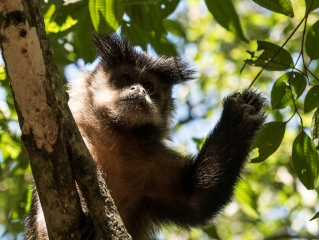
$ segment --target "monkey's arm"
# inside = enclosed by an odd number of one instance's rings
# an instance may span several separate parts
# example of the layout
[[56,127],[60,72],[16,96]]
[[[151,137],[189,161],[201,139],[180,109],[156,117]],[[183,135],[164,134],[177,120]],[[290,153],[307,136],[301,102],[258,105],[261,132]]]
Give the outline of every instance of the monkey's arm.
[[[260,111],[263,105],[263,99],[256,92],[246,91],[243,94],[237,93],[225,99],[223,113],[218,123],[212,132],[208,136],[203,148],[191,163],[182,165],[177,168],[171,164],[171,172],[166,172],[164,165],[158,171],[162,172],[163,182],[172,183],[162,187],[163,194],[155,198],[146,198],[147,203],[152,207],[152,211],[158,210],[158,222],[165,222],[166,218],[170,221],[187,226],[202,224],[216,215],[230,200],[232,196],[234,187],[238,180],[246,158],[250,150],[253,138],[264,121],[265,117]],[[184,160],[192,160],[190,157]]]

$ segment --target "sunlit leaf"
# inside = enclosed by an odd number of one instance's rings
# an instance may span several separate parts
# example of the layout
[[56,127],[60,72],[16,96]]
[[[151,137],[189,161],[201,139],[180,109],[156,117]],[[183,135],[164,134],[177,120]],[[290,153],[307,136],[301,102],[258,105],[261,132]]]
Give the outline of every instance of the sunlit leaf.
[[319,85],[315,85],[317,86],[313,86],[308,92],[305,98],[304,107],[304,112],[306,113],[311,111],[317,107],[319,106]]
[[[263,41],[257,41],[258,46],[257,50],[259,51],[263,51],[261,55],[259,56],[255,56],[250,59],[245,60],[245,64],[246,63],[253,66],[263,67],[267,64],[266,68],[264,69],[271,70],[286,70],[293,67],[293,60],[291,56],[288,51],[284,49],[280,49],[280,47],[272,43]],[[274,58],[272,57],[276,54]],[[271,63],[269,61],[272,59]]]
[[16,159],[20,153],[21,151],[21,146],[10,137],[7,133],[3,133],[1,136],[0,141],[0,147],[4,159],[10,158],[11,159]]
[[296,137],[293,143],[292,153],[292,157],[293,165],[298,177],[303,184],[307,189],[313,189],[317,181],[318,177],[318,172],[319,162],[318,153],[313,142],[309,136],[303,131]]
[[297,72],[289,72],[291,73],[286,73],[276,80],[271,92],[271,105],[273,109],[281,109],[287,106],[288,104],[292,102],[291,87],[293,91],[293,95],[295,100],[298,99],[305,89],[307,84],[306,78],[301,74]]
[[242,180],[236,189],[236,191],[235,196],[238,201],[239,202],[244,213],[253,218],[258,218],[259,216],[259,214],[257,210],[257,204],[256,197],[254,193],[251,189],[247,182],[243,181]]
[[292,18],[293,16],[294,18],[294,14],[292,6],[290,0],[252,0],[261,6],[275,12],[283,14]]
[[[28,195],[27,199],[31,199],[32,197],[32,192],[33,186],[31,185],[28,186],[27,197]],[[25,207],[26,212],[28,212],[30,209],[31,205],[31,201],[28,201]]]
[[0,66],[0,81],[6,80],[6,71],[4,66]]
[[248,41],[244,35],[243,31],[240,24],[239,18],[233,5],[231,0],[205,0],[208,9],[212,14],[218,23],[223,27],[229,31],[233,32],[234,33],[242,40],[246,42],[248,42]]
[[68,16],[65,23],[60,27],[60,31],[64,31],[70,28],[75,25],[78,21],[79,20],[75,20],[71,18],[73,17]]
[[251,163],[257,163],[261,162],[265,160],[272,154],[277,150],[284,136],[286,126],[286,122],[269,122],[264,125],[262,129],[258,134],[255,142],[253,148],[258,148],[259,150],[259,155],[258,157],[251,160]]
[[112,32],[116,31],[119,26],[120,26],[120,22],[124,13],[124,9],[123,5],[121,1],[111,0],[89,0],[89,8],[90,14],[94,27],[96,31],[105,31]]
[[49,7],[45,13],[43,17],[44,17],[44,21],[46,26],[50,23],[52,15],[53,15],[56,9],[56,5],[54,4],[50,4],[52,5],[48,5]]
[[316,23],[311,26],[311,27],[307,32],[305,44],[306,52],[311,59],[319,59],[319,20]]
[[56,10],[56,6],[55,4],[51,4],[48,9],[44,15],[44,19],[46,31],[48,33],[55,33],[59,32],[59,26],[55,21],[51,21],[51,19]]

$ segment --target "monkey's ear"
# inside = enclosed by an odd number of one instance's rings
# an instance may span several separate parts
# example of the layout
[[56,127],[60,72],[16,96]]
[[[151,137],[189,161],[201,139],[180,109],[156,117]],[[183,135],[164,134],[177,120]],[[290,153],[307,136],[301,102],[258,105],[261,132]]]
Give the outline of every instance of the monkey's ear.
[[181,60],[183,59],[176,57],[170,61],[174,61],[174,64],[171,65],[178,71],[178,76],[173,83],[173,84],[177,84],[191,80],[193,80],[198,77],[197,76],[196,72],[194,69],[190,68],[189,64]]
[[173,85],[176,84],[182,83],[197,78],[196,73],[197,72],[192,69],[191,69],[187,63],[183,61],[178,57],[160,57],[159,59],[153,60],[153,62],[150,68],[148,68],[149,71],[154,73],[155,75],[159,77],[162,82]]

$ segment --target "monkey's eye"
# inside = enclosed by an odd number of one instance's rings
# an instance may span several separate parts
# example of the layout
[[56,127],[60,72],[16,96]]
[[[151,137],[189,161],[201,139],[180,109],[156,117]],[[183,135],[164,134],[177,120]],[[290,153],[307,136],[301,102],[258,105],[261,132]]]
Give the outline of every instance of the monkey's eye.
[[149,92],[153,90],[154,87],[152,83],[148,82],[146,83],[144,83],[143,86],[145,90]]
[[131,79],[129,75],[122,75],[121,79],[124,84],[129,84],[131,81]]

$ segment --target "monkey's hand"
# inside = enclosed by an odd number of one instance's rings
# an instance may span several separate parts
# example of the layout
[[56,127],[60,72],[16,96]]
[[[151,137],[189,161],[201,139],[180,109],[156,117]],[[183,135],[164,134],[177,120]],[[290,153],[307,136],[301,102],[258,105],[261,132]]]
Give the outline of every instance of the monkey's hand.
[[230,96],[224,100],[224,110],[222,120],[223,121],[233,124],[245,122],[246,123],[254,123],[258,125],[262,124],[265,118],[264,113],[261,111],[264,105],[265,99],[261,95],[255,91],[246,90],[241,93],[237,92]]

